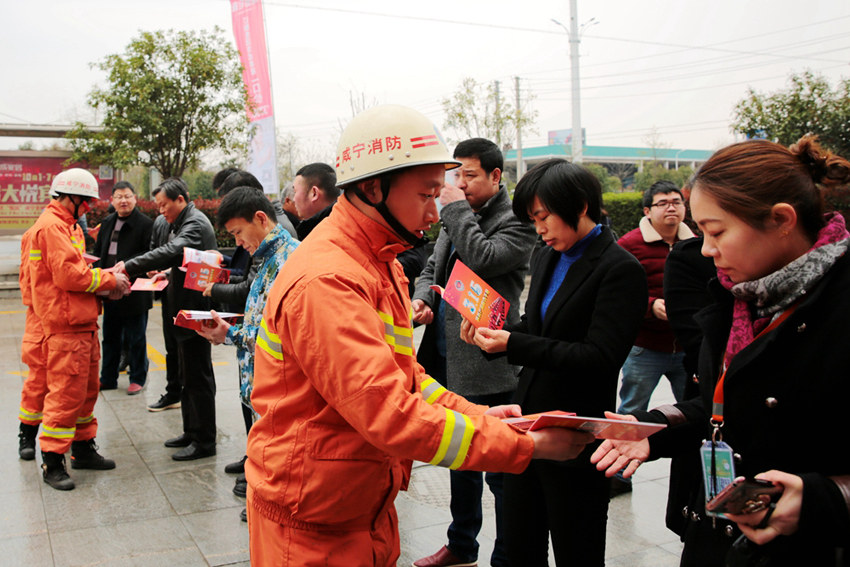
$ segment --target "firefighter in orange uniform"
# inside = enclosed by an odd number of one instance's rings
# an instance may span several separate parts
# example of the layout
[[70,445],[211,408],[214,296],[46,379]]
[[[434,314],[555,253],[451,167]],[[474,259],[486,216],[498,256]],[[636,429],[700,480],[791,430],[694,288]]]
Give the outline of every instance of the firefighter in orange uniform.
[[46,357],[44,349],[44,335],[41,323],[33,308],[30,281],[30,249],[31,231],[27,231],[23,236],[21,242],[21,264],[19,272],[19,281],[23,304],[27,307],[25,326],[21,351],[22,362],[28,366],[29,371],[23,385],[19,413],[19,457],[24,460],[35,460],[36,438],[41,421],[44,398],[47,392],[46,376],[47,378]]
[[486,407],[473,404],[441,387],[416,363],[407,282],[395,255],[423,241],[424,231],[438,219],[435,201],[444,183],[445,170],[457,167],[434,125],[418,112],[401,106],[379,106],[357,115],[342,134],[337,159],[337,178],[345,193],[328,216],[284,263],[268,298],[256,344],[253,404],[260,417],[250,431],[246,465],[251,560],[253,566],[337,566],[394,565],[400,553],[395,497],[407,485],[412,458],[448,468],[521,472],[534,457],[561,460],[575,457],[593,436],[557,428],[522,434],[500,421],[501,417],[519,414],[519,406]]
[[44,332],[43,354],[46,358],[46,385],[40,441],[44,481],[55,489],[71,490],[75,484],[66,471],[64,454],[71,448],[72,467],[103,470],[115,468],[115,462],[98,454],[94,438],[98,427],[93,412],[99,389],[98,362],[100,357],[97,324],[101,300],[94,294],[103,292],[115,298],[129,293],[129,281],[126,274],[90,268],[83,259],[85,236],[75,220],[89,209],[89,202],[98,198],[98,187],[94,176],[86,170],[75,168],[59,173],[53,180],[51,187],[52,200],[22,241],[29,245],[28,264],[29,294],[35,316],[40,320]]

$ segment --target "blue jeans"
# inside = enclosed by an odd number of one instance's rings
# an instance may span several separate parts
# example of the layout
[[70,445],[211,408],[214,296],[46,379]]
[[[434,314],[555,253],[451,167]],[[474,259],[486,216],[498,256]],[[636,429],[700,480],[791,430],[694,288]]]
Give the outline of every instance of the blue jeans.
[[[452,515],[452,522],[448,529],[448,547],[452,553],[464,562],[473,562],[477,560],[479,545],[476,538],[480,531],[483,519],[481,502],[484,482],[488,485],[495,498],[496,538],[490,563],[492,567],[501,567],[509,565],[505,551],[502,524],[502,487],[504,475],[500,473],[484,473],[476,471],[458,471],[450,470],[451,494],[450,508]],[[510,403],[513,392],[477,396],[466,396],[467,400],[475,403],[494,406]]]
[[646,410],[651,396],[663,374],[669,381],[676,401],[681,401],[684,395],[687,378],[683,364],[684,352],[669,353],[633,346],[622,368],[623,379],[620,394],[621,403],[616,413],[627,414],[636,410]]
[[108,388],[116,387],[118,377],[122,343],[126,343],[128,355],[130,382],[144,386],[146,382],[148,366],[146,339],[146,330],[148,318],[148,311],[129,317],[122,314],[121,309],[111,302],[104,302],[103,311],[103,324],[102,363],[100,379],[101,385]]

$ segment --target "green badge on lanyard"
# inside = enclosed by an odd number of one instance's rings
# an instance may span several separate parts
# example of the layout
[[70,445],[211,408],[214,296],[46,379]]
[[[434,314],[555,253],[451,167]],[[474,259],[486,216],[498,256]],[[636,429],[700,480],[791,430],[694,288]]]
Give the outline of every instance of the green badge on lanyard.
[[[726,487],[733,482],[736,477],[735,472],[733,452],[730,446],[724,442],[708,440],[704,442],[700,450],[702,467],[704,475],[704,482],[706,503]],[[707,512],[711,516],[715,516],[711,512]]]

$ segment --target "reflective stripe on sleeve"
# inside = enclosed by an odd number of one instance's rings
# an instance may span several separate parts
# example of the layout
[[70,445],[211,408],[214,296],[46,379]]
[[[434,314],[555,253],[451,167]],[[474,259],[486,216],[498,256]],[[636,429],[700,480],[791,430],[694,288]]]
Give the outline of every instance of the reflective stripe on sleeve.
[[77,425],[79,425],[89,423],[93,421],[94,417],[93,413],[86,416],[80,417],[78,417],[76,421]]
[[438,449],[430,464],[456,469],[462,465],[466,458],[474,432],[474,426],[468,416],[444,407],[446,414],[446,420],[442,438]]
[[256,345],[268,354],[277,360],[283,361],[283,355],[281,342],[279,336],[268,330],[267,324],[265,319],[262,319],[260,327],[258,330],[256,341]]
[[91,269],[92,275],[92,280],[89,286],[86,290],[86,292],[92,292],[96,291],[99,286],[100,286],[102,277],[102,273],[100,268]]
[[42,258],[42,251],[39,249],[30,249],[29,254],[29,260],[32,261],[40,261]]
[[19,410],[19,419],[26,421],[41,421],[44,415],[40,412],[31,412],[22,407]]
[[422,394],[428,404],[433,404],[447,389],[441,386],[434,378],[430,377],[423,381],[421,386],[422,390]]
[[413,356],[413,329],[409,327],[403,327],[394,325],[393,317],[389,314],[377,310],[378,315],[384,323],[385,331],[385,341],[392,346],[395,352],[405,355]]

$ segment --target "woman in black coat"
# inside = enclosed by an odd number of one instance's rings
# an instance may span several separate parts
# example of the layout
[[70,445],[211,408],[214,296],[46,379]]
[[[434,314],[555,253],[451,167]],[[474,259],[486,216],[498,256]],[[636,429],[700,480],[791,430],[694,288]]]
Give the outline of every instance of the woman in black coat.
[[[512,208],[518,218],[531,220],[546,246],[538,250],[532,261],[532,279],[524,315],[518,325],[498,332],[464,325],[461,337],[489,353],[506,353],[509,363],[523,366],[515,399],[525,414],[553,410],[564,410],[587,416],[603,417],[603,412],[615,407],[618,374],[636,336],[644,314],[647,297],[646,274],[636,259],[617,245],[609,229],[600,225],[601,187],[593,174],[581,167],[556,158],[542,163],[531,169],[517,185]],[[548,566],[548,541],[551,534],[556,562],[560,565],[604,565],[604,561],[609,481],[588,462],[595,443],[577,458],[566,463],[534,462],[521,475],[505,475],[504,516],[507,551],[514,565]]]
[[848,290],[850,286],[850,235],[840,214],[823,215],[820,186],[850,182],[850,162],[821,149],[809,135],[790,148],[763,140],[738,143],[718,151],[696,174],[691,200],[692,214],[704,233],[703,254],[713,258],[719,276],[709,284],[715,302],[696,315],[704,336],[699,358],[700,396],[692,400],[626,417],[668,423],[668,428],[643,442],[604,442],[591,459],[610,476],[627,464],[626,476],[647,459],[700,451],[702,440],[718,436],[731,447],[736,475],[770,481],[785,491],[775,504],[748,514],[729,515],[727,520],[706,517],[705,504],[716,484],[702,479],[694,486],[685,533],[682,565],[791,565],[850,566],[850,453],[845,449],[847,402],[850,397],[850,342]]

